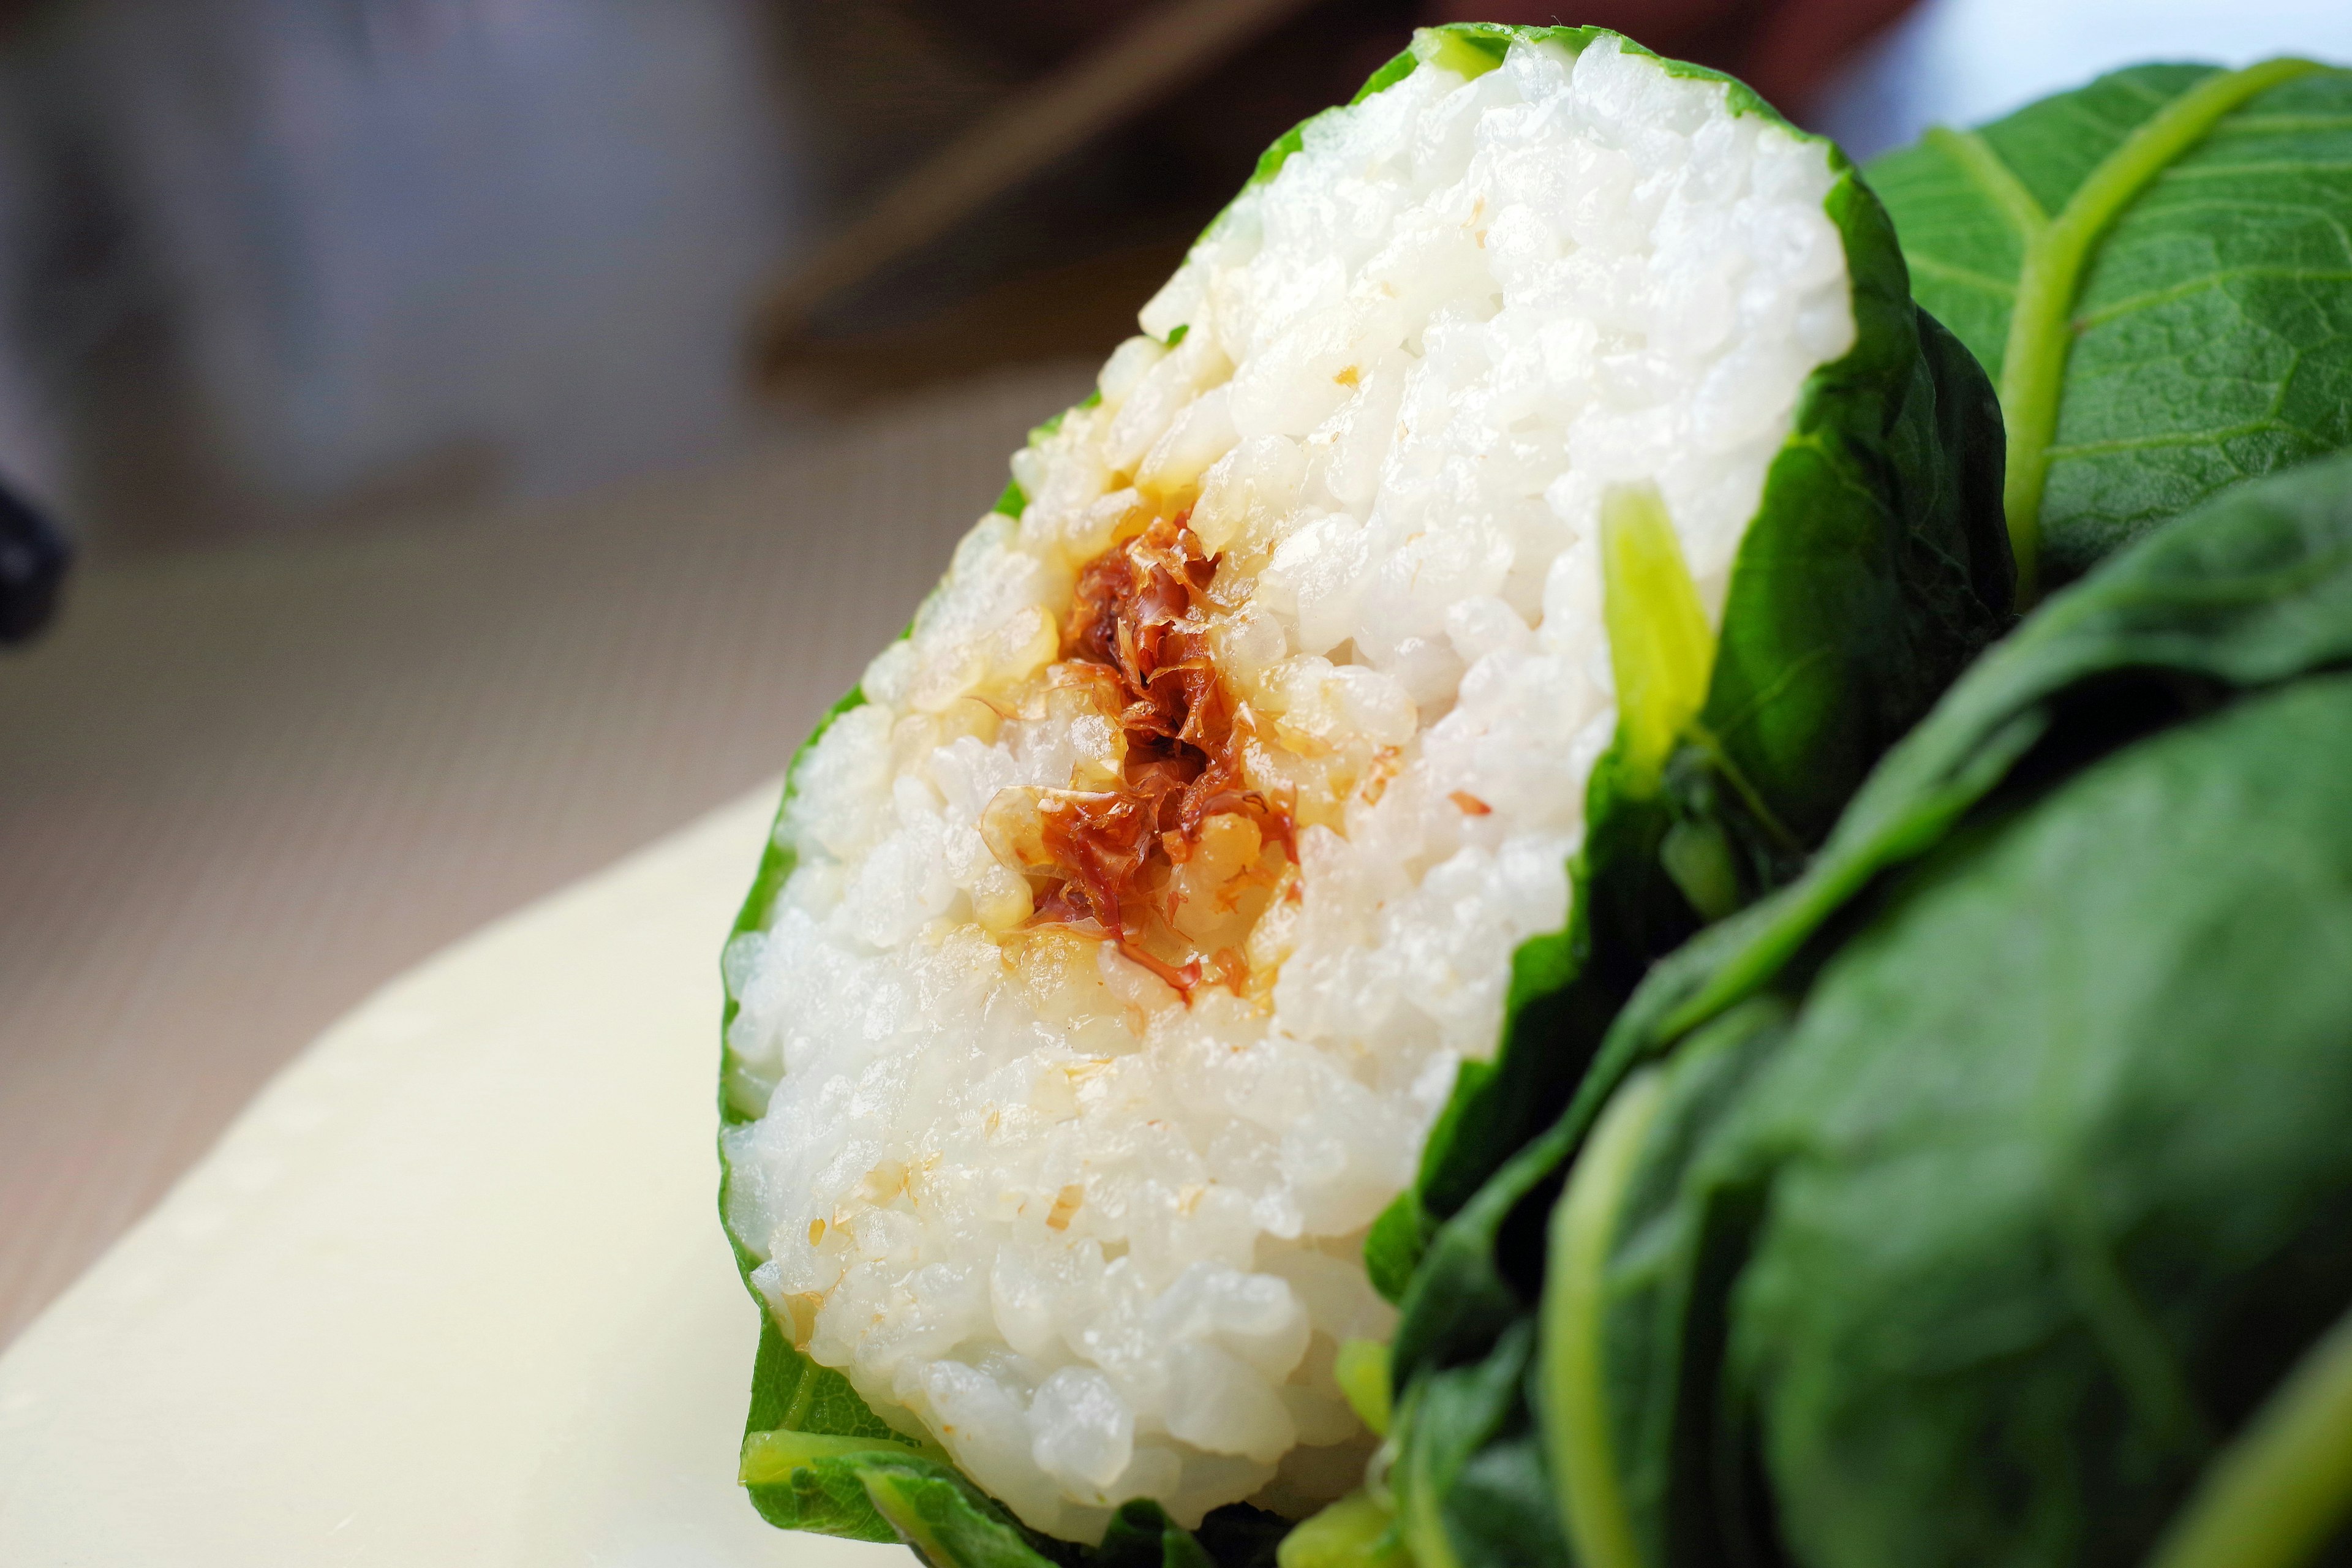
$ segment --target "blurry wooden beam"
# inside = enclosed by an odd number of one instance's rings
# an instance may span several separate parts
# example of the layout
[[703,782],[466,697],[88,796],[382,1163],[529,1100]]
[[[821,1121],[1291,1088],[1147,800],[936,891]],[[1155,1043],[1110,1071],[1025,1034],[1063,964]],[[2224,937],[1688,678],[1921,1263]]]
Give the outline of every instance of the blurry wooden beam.
[[848,333],[811,333],[775,347],[763,391],[779,411],[833,419],[869,405],[899,399],[925,387],[1018,365],[1056,361],[1097,364],[1113,345],[1137,331],[1137,310],[1181,262],[1188,244],[1173,239],[1090,253],[1076,259],[1014,271],[914,321],[893,320]]
[[759,309],[754,328],[755,353],[763,376],[772,377],[825,301],[952,229],[956,224],[1071,151],[1135,115],[1166,92],[1307,7],[1313,0],[1170,0],[1108,41],[1038,82],[1015,89],[1005,103],[894,184],[865,213],[830,237],[775,287]]

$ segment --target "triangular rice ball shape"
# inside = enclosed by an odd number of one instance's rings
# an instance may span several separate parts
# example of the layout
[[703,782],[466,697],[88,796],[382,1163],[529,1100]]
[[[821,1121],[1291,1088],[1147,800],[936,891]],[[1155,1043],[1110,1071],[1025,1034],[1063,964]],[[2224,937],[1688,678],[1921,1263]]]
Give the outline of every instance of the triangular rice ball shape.
[[1039,429],[914,621],[795,759],[772,845],[727,954],[723,1214],[766,1325],[743,1475],[776,1522],[881,1539],[957,1527],[1091,1544],[1161,1517],[1213,1532],[1306,1516],[1360,1485],[1375,1440],[1344,1384],[1342,1347],[1389,1334],[1393,1294],[1429,1226],[1558,1111],[1614,1008],[1657,952],[1788,877],[1870,764],[2011,616],[1998,413],[1976,363],[1915,306],[1886,217],[1834,146],[1796,132],[1740,85],[1595,30],[1464,26],[1427,31],[1358,97],[1277,143],[1102,369],[1098,395]]

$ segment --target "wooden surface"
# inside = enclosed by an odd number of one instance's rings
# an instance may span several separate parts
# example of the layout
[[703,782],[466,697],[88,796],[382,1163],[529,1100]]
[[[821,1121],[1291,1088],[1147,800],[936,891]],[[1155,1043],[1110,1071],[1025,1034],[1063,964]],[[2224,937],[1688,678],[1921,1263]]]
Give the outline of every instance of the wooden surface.
[[772,367],[789,357],[819,305],[950,230],[956,224],[1077,147],[1138,113],[1175,87],[1301,11],[1308,0],[1166,0],[1128,27],[1043,80],[1010,96],[999,108],[893,184],[845,227],[830,237],[772,290],[761,309],[759,333]]
[[89,574],[47,643],[0,663],[0,1336],[8,1339],[162,1193],[291,1053],[376,987],[487,921],[590,871],[768,777],[939,575],[952,541],[993,499],[1022,431],[1085,390],[1086,370],[1067,364],[1024,372],[927,397],[730,472],[521,516],[434,521],[356,541],[240,549]]

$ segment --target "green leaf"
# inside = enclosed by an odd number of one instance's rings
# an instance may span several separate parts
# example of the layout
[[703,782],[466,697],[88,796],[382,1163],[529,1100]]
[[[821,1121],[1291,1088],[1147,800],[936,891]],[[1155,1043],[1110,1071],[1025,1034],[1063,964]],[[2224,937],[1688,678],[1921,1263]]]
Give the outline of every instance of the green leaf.
[[889,1427],[866,1405],[840,1373],[810,1361],[788,1345],[763,1308],[739,1479],[756,1510],[772,1524],[866,1540],[894,1540],[889,1528],[874,1513],[859,1478],[867,1462],[894,1447],[909,1456],[923,1452],[922,1446]]
[[1417,1568],[1566,1568],[1569,1559],[1526,1389],[1533,1340],[1532,1325],[1522,1321],[1506,1332],[1485,1360],[1419,1379],[1400,1418],[1398,1457],[1390,1476],[1401,1538]]
[[[1872,776],[1803,880],[1696,940],[1654,970],[1613,1026],[1601,1058],[1565,1113],[1437,1228],[1411,1289],[1393,1353],[1408,1389],[1402,1427],[1410,1450],[1423,1388],[1490,1359],[1534,1314],[1535,1290],[1548,1290],[1542,1400],[1559,1494],[1580,1510],[1570,1525],[1590,1563],[1622,1560],[1699,1562],[1769,1551],[1771,1506],[1756,1500],[1770,1424],[1732,1372],[1734,1314],[1781,1159],[1824,1138],[1790,1129],[1820,1106],[1850,1106],[1870,1149],[1903,1145],[1885,1130],[1906,1083],[1923,1150],[1937,1146],[1958,1066],[1934,1071],[1902,1047],[1929,1031],[1877,1016],[1850,1031],[1854,1049],[1887,1056],[1875,1093],[1844,1086],[1860,1069],[1845,1058],[1773,1099],[1790,1110],[1760,1133],[1751,1086],[1790,1052],[1789,1012],[1857,923],[1904,887],[1937,886],[1936,856],[1972,867],[1987,836],[2053,784],[2284,688],[2352,663],[2352,456],[2238,489],[2157,532],[2052,602],[1976,668]],[[2020,926],[2063,936],[2124,925],[2123,952],[2147,947],[2200,986],[2211,967],[2147,938],[2161,919],[2124,916],[2139,906],[2194,923],[2200,890],[2227,882],[2218,867],[2178,863],[2184,831],[2151,827],[2102,801],[2067,814],[2020,858],[2053,884],[2003,893],[1975,942],[1947,933],[1922,939],[1884,994],[1889,1007],[1942,995],[1948,1027],[2013,1040],[2032,1008],[2076,1026],[2082,1008],[2018,984],[2013,973]],[[2333,707],[2284,741],[2260,745],[2233,731],[2207,745],[2242,787],[2250,777],[2291,793],[2351,769],[2352,725]],[[2232,948],[2291,954],[2290,972],[2352,977],[2352,964],[2307,945],[2352,939],[2352,873],[2296,871],[2338,902],[2320,915],[2291,900]],[[2209,809],[2205,851],[2246,871],[2248,834],[2268,830],[2287,854],[2252,857],[2251,879],[2273,884],[2309,836],[2266,797]],[[1635,1163],[1578,1159],[1588,1132],[1642,1062],[1664,1059],[1663,1100],[1643,1110]],[[2105,828],[2168,879],[2161,893],[2061,855]],[[2152,1433],[2194,1429],[2160,1374],[2137,1379]],[[1807,1342],[1827,1369],[1869,1337],[1861,1308]],[[1892,1194],[1853,1205],[1853,1245],[1935,1227],[1890,1224]],[[1576,1221],[1559,1202],[1549,1263],[1527,1245],[1572,1173],[1588,1199]],[[1873,1300],[1877,1323],[1916,1320],[1942,1298],[1913,1279],[1908,1295]],[[1844,1275],[1824,1268],[1772,1299],[1822,1313]],[[1544,1279],[1590,1242],[1607,1251],[1606,1279]],[[1916,1188],[1937,1205],[1982,1185],[1978,1173],[1953,1172]],[[1795,1331],[1779,1321],[1747,1332],[1746,1366]],[[2102,1343],[2106,1358],[2129,1365],[2135,1341],[2126,1311]],[[2107,888],[2106,913],[2070,911],[2074,882]],[[2068,952],[2040,961],[2046,977],[2099,972]],[[1824,1483],[1823,1518],[1857,1506],[1848,1486]],[[2218,1047],[2243,1005],[2205,1008]],[[2144,1006],[2143,1018],[2192,1014],[2186,997]],[[2332,1316],[2352,1287],[2347,1279],[2315,1292]],[[2326,1326],[2307,1300],[2291,1342]],[[1746,1126],[1738,1160],[1723,1155],[1727,1125]],[[2101,1299],[2095,1268],[2067,1288]],[[1998,977],[1957,958],[1993,954]],[[1957,1329],[1920,1336],[1924,1344],[1958,1343]],[[1916,1541],[1875,1561],[1927,1554]],[[2268,1000],[2294,985],[2246,985]],[[1977,1258],[1937,1278],[1972,1279]],[[2011,1440],[1976,1434],[1976,1449]]]
[[1658,969],[1612,1031],[1612,1048],[1629,1064],[1768,984],[1820,930],[1880,874],[1932,848],[2054,731],[2068,731],[2085,710],[2154,726],[2200,691],[2255,688],[2352,658],[2352,457],[2335,457],[2226,495],[2148,538],[2043,607],[2020,631],[1983,658],[1869,779],[1801,883],[1706,933]]
[[2264,1453],[2263,1431],[2336,1432],[2331,1373],[2263,1398],[2352,1300],[2352,458],[2341,457],[2230,492],[2109,561],[1982,660],[1872,776],[1804,879],[1659,964],[1628,1005],[1569,1110],[1436,1231],[1398,1335],[1409,1452],[1422,1388],[1495,1356],[1534,1316],[1523,1237],[1549,1212],[1539,1410],[1580,1562],[1722,1562],[1790,1553],[1805,1563],[2137,1561],[2221,1445],[2242,1429],[2248,1491],[2283,1498],[2279,1539],[2305,1540],[2342,1496],[2320,1483],[2342,1451],[2306,1435]]
[[1799,1558],[1824,1565],[2141,1560],[2223,1440],[2352,1296],[2352,825],[2342,786],[2352,767],[2352,677],[2334,673],[2257,694],[2105,757],[2028,807],[1953,837],[1828,964],[1742,1117],[1710,1161],[1769,1172],[1770,1190],[1752,1258],[1732,1289],[1734,1378],[1759,1413],[1780,1520]]
[[[1362,1255],[1370,1282],[1391,1304],[1402,1301],[1433,1227],[1413,1190],[1408,1188],[1381,1211],[1368,1233]],[[1448,1111],[1462,1103],[1458,1083],[1456,1097]]]
[[2274,60],[2237,72],[2194,66],[2147,66],[2116,73],[1973,132],[1939,131],[1872,165],[1870,179],[1895,217],[1920,301],[1953,326],[1999,381],[2011,454],[2004,502],[2022,582],[2066,583],[2116,547],[2227,484],[2352,444],[2352,74],[2298,60]]

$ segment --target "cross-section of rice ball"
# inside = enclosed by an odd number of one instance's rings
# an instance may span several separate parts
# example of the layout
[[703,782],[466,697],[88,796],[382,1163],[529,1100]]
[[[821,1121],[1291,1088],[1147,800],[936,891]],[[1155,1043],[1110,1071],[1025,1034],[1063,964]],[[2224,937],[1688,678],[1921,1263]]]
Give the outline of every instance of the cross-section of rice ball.
[[[1089,1542],[1124,1499],[1157,1499],[1181,1523],[1243,1499],[1295,1517],[1359,1485],[1372,1443],[1333,1376],[1339,1346],[1392,1327],[1360,1257],[1367,1227],[1404,1186],[1461,1066],[1496,1052],[1515,949],[1568,924],[1591,773],[1618,735],[1620,666],[1604,616],[1604,517],[1656,524],[1703,679],[1748,536],[1827,368],[1859,354],[1853,246],[1883,273],[1892,243],[1838,212],[1874,208],[1829,144],[1797,134],[1738,89],[1592,32],[1432,34],[1379,90],[1315,121],[1212,228],[1102,370],[1098,392],[1013,458],[1014,490],[963,540],[941,584],[794,764],[764,890],[728,952],[728,1219],[779,1332],[898,1429],[924,1436],[1034,1530]],[[1853,374],[1895,407],[1916,346]]]

